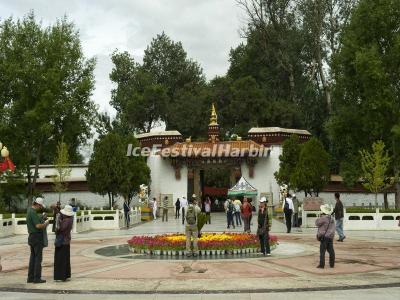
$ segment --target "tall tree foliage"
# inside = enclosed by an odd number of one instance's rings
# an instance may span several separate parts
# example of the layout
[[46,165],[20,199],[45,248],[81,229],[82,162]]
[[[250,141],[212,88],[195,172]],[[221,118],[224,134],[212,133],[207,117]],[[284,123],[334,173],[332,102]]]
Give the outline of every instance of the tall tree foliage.
[[[59,20],[54,24],[44,28],[37,20],[32,12],[21,20],[6,19],[0,25],[0,115],[2,119],[0,123],[0,136],[7,141],[9,146],[13,151],[14,162],[28,175],[29,200],[34,192],[39,163],[53,163],[58,141],[64,136],[65,141],[70,147],[71,161],[78,162],[82,159],[79,153],[79,148],[91,135],[91,127],[93,123],[95,114],[95,106],[90,98],[94,85],[93,71],[95,64],[94,59],[86,59],[83,54],[79,36],[73,24],[65,18]],[[32,175],[31,164],[35,165]]]
[[282,153],[279,157],[280,162],[279,169],[274,175],[279,185],[287,184],[289,190],[294,184],[294,177],[295,172],[299,159],[300,151],[301,147],[300,143],[299,136],[294,134],[289,139],[285,140],[282,146]]
[[143,157],[137,156],[127,156],[127,148],[130,143],[134,147],[138,147],[139,145],[136,139],[130,135],[126,136],[114,132],[110,132],[94,142],[94,150],[89,162],[88,170],[86,176],[88,181],[89,189],[93,192],[102,195],[108,195],[110,208],[115,204],[115,196],[120,195],[129,202],[136,191],[138,192],[140,184],[148,184],[150,179],[150,171]]
[[319,193],[330,179],[329,160],[329,156],[322,143],[318,139],[314,137],[302,145],[298,162],[296,165],[293,176],[291,177],[293,186],[298,190],[303,190],[306,194],[318,196]]
[[112,56],[114,67],[110,75],[111,80],[116,84],[116,88],[112,91],[112,99],[111,103],[117,111],[117,117],[118,121],[126,131],[148,132],[163,121],[168,129],[178,129],[183,134],[192,134],[191,130],[195,131],[198,127],[195,122],[187,122],[188,112],[195,121],[201,120],[199,109],[203,107],[201,102],[202,98],[202,89],[205,85],[205,79],[199,64],[188,58],[186,53],[181,43],[173,41],[163,32],[155,37],[145,51],[142,65],[136,63],[130,54],[126,52],[120,53],[116,51]]
[[69,166],[70,163],[69,158],[69,151],[67,145],[62,139],[57,146],[56,158],[54,162],[55,170],[55,174],[53,178],[54,185],[53,189],[59,196],[59,200],[61,203],[61,196],[63,192],[67,191],[68,184],[67,179],[71,173],[71,169]]
[[[378,206],[377,195],[393,184],[392,180],[387,174],[390,162],[390,158],[387,150],[385,150],[385,145],[382,141],[378,141],[373,143],[372,148],[372,153],[364,149],[360,151],[363,185],[366,189],[375,194],[375,205]],[[388,208],[388,204],[385,200],[385,208]]]
[[[358,151],[367,148],[376,140],[382,140],[386,145],[390,145],[389,154],[399,157],[394,143],[396,139],[394,127],[399,124],[400,114],[399,88],[400,76],[398,69],[400,62],[400,34],[397,29],[400,25],[400,2],[388,0],[360,0],[351,17],[350,22],[342,34],[342,45],[339,52],[334,58],[334,74],[336,83],[334,93],[334,100],[333,104],[334,112],[327,125],[330,135],[336,161],[341,161],[341,173],[357,179],[360,175]],[[396,205],[400,206],[400,190],[397,190]],[[398,173],[398,165],[394,165],[391,172]]]

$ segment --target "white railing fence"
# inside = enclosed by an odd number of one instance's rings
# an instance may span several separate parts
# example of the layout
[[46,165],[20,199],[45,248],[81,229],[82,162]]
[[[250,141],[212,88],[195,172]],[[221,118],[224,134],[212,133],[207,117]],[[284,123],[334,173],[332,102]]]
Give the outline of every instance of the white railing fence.
[[[87,210],[89,211],[84,211],[74,214],[73,228],[72,233],[78,233],[93,230],[118,229],[126,227],[125,215],[123,211],[119,210],[104,211],[95,211]],[[0,238],[15,235],[27,234],[26,217],[17,217],[12,213],[11,218],[3,219],[3,215],[0,213]],[[141,222],[141,214],[140,209],[134,208],[129,212],[130,222],[130,226]],[[50,225],[47,229],[50,235],[52,226]]]

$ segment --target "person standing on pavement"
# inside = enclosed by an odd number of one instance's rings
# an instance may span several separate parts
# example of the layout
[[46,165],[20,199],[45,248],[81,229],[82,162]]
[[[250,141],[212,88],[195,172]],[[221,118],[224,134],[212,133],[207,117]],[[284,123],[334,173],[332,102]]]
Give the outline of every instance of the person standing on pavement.
[[156,198],[153,198],[153,209],[152,207],[153,211],[153,217],[155,221],[157,217],[157,209],[158,207]]
[[182,214],[181,212],[182,218],[182,226],[185,222],[185,215],[186,211],[185,211],[188,205],[188,201],[187,201],[186,197],[182,197],[181,204],[181,210]]
[[335,262],[335,254],[333,246],[333,242],[335,231],[335,221],[331,215],[333,211],[332,207],[328,204],[319,206],[322,213],[320,217],[316,220],[315,224],[318,228],[317,235],[317,240],[320,241],[320,260],[319,264],[317,268],[325,268],[325,252],[328,251],[329,255],[329,263],[331,268],[334,268]]
[[56,227],[55,252],[54,255],[54,280],[59,281],[65,281],[71,277],[70,251],[71,233],[72,228],[73,224],[73,214],[74,216],[73,208],[69,205],[65,205],[64,209],[61,210],[59,216],[58,223]]
[[181,203],[179,198],[178,197],[175,203],[175,219],[179,219],[180,215],[180,213]]
[[56,204],[51,205],[50,207],[53,211],[53,217],[52,232],[55,232],[56,218],[56,217],[60,211],[61,209],[61,205],[60,201],[57,201]]
[[291,198],[291,195],[288,193],[283,203],[283,207],[282,207],[285,217],[285,221],[287,229],[287,233],[289,233],[291,232],[292,222],[293,206],[293,202]]
[[128,201],[127,198],[124,202],[123,207],[125,220],[126,226],[129,230],[130,224],[130,206]]
[[268,213],[266,203],[267,205],[267,201],[265,196],[260,199],[260,202],[257,221],[258,226],[257,231],[257,236],[259,237],[261,253],[265,256],[270,256],[269,233],[270,226]]
[[250,217],[252,214],[252,208],[248,201],[248,200],[245,196],[243,200],[243,206],[242,204],[241,210],[244,226],[244,232],[250,233],[251,232],[250,225]]
[[27,283],[45,283],[46,281],[41,278],[42,268],[41,264],[44,244],[44,230],[46,230],[50,220],[47,220],[43,223],[41,223],[41,219],[38,215],[38,212],[44,209],[45,207],[43,198],[38,197],[33,203],[31,207],[28,208],[26,217],[27,227],[29,235],[28,240],[28,244],[30,247],[30,256],[28,272],[28,276]]
[[344,234],[343,229],[344,209],[343,204],[340,199],[340,195],[337,191],[335,194],[336,203],[333,212],[335,216],[336,226],[336,232],[338,233],[339,237],[338,241],[340,242],[344,242],[343,241],[346,237]]
[[166,196],[163,198],[162,205],[163,212],[162,215],[162,222],[164,222],[164,217],[166,220],[167,223],[168,221],[168,209],[169,201],[168,196]]
[[[195,194],[190,201],[188,206],[187,207],[187,211],[185,216],[186,220],[185,232],[186,238],[186,255],[189,257],[193,255],[193,256],[197,256],[198,254],[198,231],[197,220],[198,214],[201,212],[200,207],[194,204],[194,200],[196,199]],[[193,240],[193,248],[191,247],[192,245],[192,238]]]
[[234,217],[235,211],[235,207],[232,200],[230,199],[226,200],[228,201],[226,209],[227,216],[227,220],[228,224],[227,227],[229,230],[231,224],[235,230]]
[[211,204],[212,204],[211,200],[209,196],[208,195],[204,203],[204,208],[207,218],[207,223],[205,224],[211,224]]
[[237,199],[234,202],[233,201],[235,209],[234,214],[236,222],[236,226],[242,226],[241,212],[241,208],[242,204],[240,200],[238,199]]

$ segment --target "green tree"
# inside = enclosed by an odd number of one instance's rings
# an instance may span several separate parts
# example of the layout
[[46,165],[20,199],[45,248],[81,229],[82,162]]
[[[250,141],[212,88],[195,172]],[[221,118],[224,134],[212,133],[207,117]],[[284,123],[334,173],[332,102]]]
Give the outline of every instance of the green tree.
[[[52,163],[58,142],[63,136],[70,149],[70,157],[72,162],[79,162],[83,159],[79,153],[79,146],[84,144],[91,135],[96,111],[94,103],[90,98],[94,85],[94,79],[93,72],[96,60],[84,58],[78,33],[73,24],[65,18],[58,20],[55,24],[45,27],[36,21],[33,11],[21,20],[15,21],[11,18],[4,20],[0,25],[0,114],[2,118],[0,125],[0,135],[7,140],[15,162],[27,175],[29,189],[27,194],[30,201],[35,189],[39,163]],[[33,171],[30,165],[34,165]]]
[[293,185],[293,178],[297,165],[299,161],[299,157],[301,148],[299,136],[295,134],[292,134],[289,139],[285,140],[282,146],[282,153],[279,157],[280,162],[278,171],[274,173],[275,178],[279,185],[287,184],[289,190]]
[[319,193],[330,179],[329,160],[329,155],[324,148],[323,144],[318,139],[314,137],[302,145],[301,150],[299,155],[299,159],[293,174],[292,181],[294,188],[305,191],[306,197],[308,193],[311,197],[314,193],[317,197]]
[[95,141],[94,150],[89,162],[88,170],[86,176],[88,181],[89,189],[93,192],[102,195],[108,195],[110,208],[115,204],[114,197],[119,195],[130,201],[135,192],[138,192],[140,184],[148,184],[150,180],[150,171],[143,157],[137,156],[127,156],[128,145],[132,143],[132,147],[140,146],[137,141],[132,135],[126,136],[111,132]]
[[19,204],[25,199],[26,191],[25,182],[23,174],[18,168],[13,172],[8,170],[4,173],[0,173],[0,209],[5,208],[10,212],[14,212],[17,211]]
[[[330,118],[327,127],[331,142],[331,150],[336,164],[341,166],[340,174],[346,175],[350,174],[353,179],[359,178],[361,172],[359,154],[360,150],[369,148],[371,144],[377,140],[381,140],[387,145],[391,145],[388,149],[390,156],[394,155],[394,148],[395,134],[393,128],[400,118],[400,101],[398,89],[398,82],[400,82],[400,74],[397,67],[400,63],[400,34],[397,29],[400,25],[400,2],[389,0],[360,0],[358,5],[354,9],[348,26],[346,26],[341,37],[341,46],[338,52],[333,58],[333,66],[335,85],[333,97],[333,114]],[[388,172],[392,175],[398,173],[398,166],[393,165]],[[400,185],[395,185],[399,188],[396,195],[400,193]]]
[[[360,152],[363,183],[363,185],[366,189],[375,194],[375,206],[378,207],[377,195],[393,184],[393,179],[388,176],[387,174],[390,162],[389,152],[385,150],[385,145],[383,141],[378,141],[373,143],[372,148],[372,152],[365,150],[361,150]],[[385,200],[385,208],[388,208],[388,204]]]
[[71,175],[71,169],[69,166],[69,159],[68,146],[62,139],[57,146],[57,150],[56,157],[54,163],[56,173],[53,178],[54,185],[53,190],[59,194],[59,200],[61,203],[61,196],[63,192],[67,191],[68,183],[66,181],[67,177]]

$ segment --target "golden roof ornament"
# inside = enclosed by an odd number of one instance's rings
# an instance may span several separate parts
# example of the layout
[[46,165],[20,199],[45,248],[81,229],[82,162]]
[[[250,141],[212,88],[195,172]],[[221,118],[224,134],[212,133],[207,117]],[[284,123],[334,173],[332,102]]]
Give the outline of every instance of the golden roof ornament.
[[211,111],[210,124],[208,125],[218,125],[217,120],[218,117],[217,116],[216,110],[213,102]]

